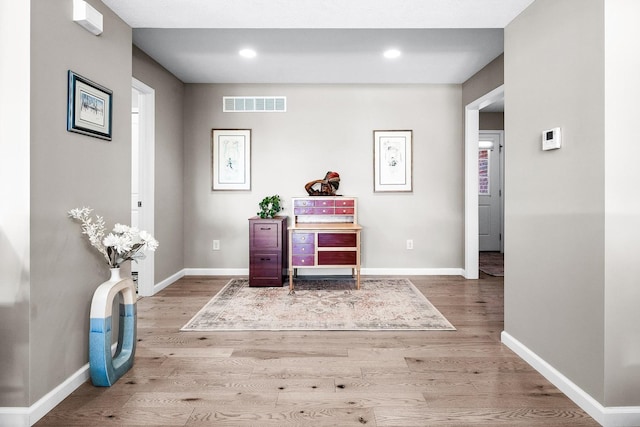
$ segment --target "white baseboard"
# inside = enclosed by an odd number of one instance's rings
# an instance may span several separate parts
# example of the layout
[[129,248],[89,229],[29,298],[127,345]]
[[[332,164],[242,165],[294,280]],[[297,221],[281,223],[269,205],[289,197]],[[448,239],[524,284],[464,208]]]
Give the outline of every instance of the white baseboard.
[[249,272],[249,268],[238,268],[234,269],[228,268],[186,268],[184,270],[186,276],[248,276]]
[[463,269],[459,268],[361,268],[361,274],[366,275],[387,275],[396,276],[413,275],[418,276],[423,275],[427,276],[442,275],[463,275]]
[[[366,275],[459,275],[463,275],[464,270],[461,268],[361,268],[361,274]],[[245,268],[230,269],[214,268],[188,268],[183,270],[185,276],[248,276],[249,270]],[[317,274],[334,274],[334,269],[313,269],[301,269],[300,274],[308,275]]]
[[165,288],[172,284],[181,278],[185,276],[185,269],[179,271],[160,282],[154,285],[153,293],[154,295]]
[[0,408],[0,425],[10,427],[28,427],[33,425],[43,417],[51,410],[90,378],[88,363],[55,388],[29,407]]
[[504,330],[501,335],[502,342],[546,378],[593,418],[604,427],[635,427],[640,426],[640,406],[628,407],[605,407],[556,369]]

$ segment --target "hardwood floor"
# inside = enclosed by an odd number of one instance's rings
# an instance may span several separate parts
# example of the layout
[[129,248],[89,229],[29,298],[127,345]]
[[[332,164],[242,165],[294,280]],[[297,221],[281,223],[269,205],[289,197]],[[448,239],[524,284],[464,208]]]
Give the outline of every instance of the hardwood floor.
[[480,280],[470,281],[450,276],[411,276],[411,280],[454,325],[458,331],[382,332],[182,332],[178,331],[230,278],[185,277],[153,297],[140,299],[138,303],[138,343],[134,367],[111,388],[96,388],[87,382],[38,422],[37,427],[52,426],[347,426],[595,426],[599,425],[527,364],[499,342],[503,327],[503,279],[482,274]]

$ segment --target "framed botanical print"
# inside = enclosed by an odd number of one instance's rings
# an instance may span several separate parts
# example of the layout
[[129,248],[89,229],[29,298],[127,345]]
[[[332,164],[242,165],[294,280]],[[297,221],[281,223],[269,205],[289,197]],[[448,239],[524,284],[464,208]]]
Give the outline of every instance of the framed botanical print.
[[212,129],[212,190],[251,190],[251,129]]
[[374,192],[412,192],[412,130],[374,130]]

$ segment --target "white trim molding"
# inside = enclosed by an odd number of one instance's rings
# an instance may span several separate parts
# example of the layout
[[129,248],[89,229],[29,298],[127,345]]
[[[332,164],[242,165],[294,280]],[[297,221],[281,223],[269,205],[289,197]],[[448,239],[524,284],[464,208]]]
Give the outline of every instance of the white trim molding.
[[[140,160],[139,169],[139,199],[144,204],[139,213],[139,227],[152,235],[155,235],[155,182],[153,178],[155,174],[155,90],[141,81],[132,76],[132,86],[139,94],[139,156]],[[147,251],[145,260],[139,263],[138,291],[141,296],[150,296],[154,294],[155,272],[155,256],[153,251]]]
[[468,279],[479,279],[479,274],[479,238],[478,233],[479,229],[478,220],[478,151],[479,129],[479,113],[481,109],[504,98],[504,85],[502,85],[465,106],[465,113],[464,117],[465,123],[465,195],[465,256],[464,277]]
[[153,295],[154,295],[167,287],[186,275],[185,271],[187,270],[183,269],[168,277],[162,281],[154,285],[153,291]]
[[[423,275],[427,276],[440,275],[457,275],[464,276],[464,270],[460,268],[362,268],[360,272],[364,275]],[[183,276],[248,276],[249,270],[245,268],[230,269],[224,268],[188,268],[183,270]],[[305,275],[323,275],[340,274],[339,269],[310,269],[306,270],[300,269]],[[165,287],[182,277],[181,275],[168,283]]]
[[89,365],[88,363],[55,388],[29,407],[10,407],[0,408],[0,425],[10,427],[28,427],[36,423],[50,411],[90,378],[89,371]]
[[636,406],[632,407],[605,407],[543,359],[504,330],[501,334],[501,339],[503,343],[559,389],[581,408],[586,412],[604,427],[635,427],[640,426],[640,407]]
[[402,276],[406,275],[413,276],[418,276],[422,275],[427,276],[433,276],[437,275],[450,276],[455,275],[464,276],[464,270],[461,268],[362,268],[361,270],[362,274],[375,276],[376,275],[385,275]]

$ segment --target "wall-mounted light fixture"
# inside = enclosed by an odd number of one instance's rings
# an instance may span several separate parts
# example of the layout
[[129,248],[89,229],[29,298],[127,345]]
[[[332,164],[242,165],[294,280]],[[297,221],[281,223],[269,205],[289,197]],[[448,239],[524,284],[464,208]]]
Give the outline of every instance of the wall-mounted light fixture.
[[96,36],[101,34],[103,31],[103,15],[85,1],[83,0],[73,0],[73,20],[77,23]]

